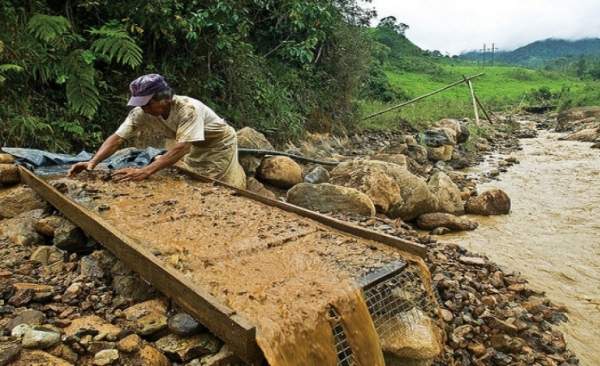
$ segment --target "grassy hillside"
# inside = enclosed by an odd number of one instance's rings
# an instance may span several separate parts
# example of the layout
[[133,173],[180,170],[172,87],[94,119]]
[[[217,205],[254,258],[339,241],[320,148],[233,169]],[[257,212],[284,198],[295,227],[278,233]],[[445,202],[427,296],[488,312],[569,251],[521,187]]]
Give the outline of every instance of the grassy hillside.
[[[441,57],[419,56],[399,58],[389,56],[382,66],[390,88],[397,95],[403,96],[392,101],[383,101],[376,98],[364,99],[360,102],[362,115],[366,116],[401,102],[435,90],[461,79],[463,75],[473,75],[484,72],[485,75],[473,81],[475,90],[482,103],[494,111],[506,111],[529,105],[550,105],[562,108],[578,105],[600,104],[600,81],[586,81],[558,72],[528,69],[517,66],[488,66],[483,68],[468,61],[456,60]],[[439,94],[403,108],[359,123],[360,128],[379,129],[390,129],[397,128],[406,122],[414,127],[421,127],[444,117],[462,118],[467,117],[472,118],[474,113],[467,85],[460,85]]]

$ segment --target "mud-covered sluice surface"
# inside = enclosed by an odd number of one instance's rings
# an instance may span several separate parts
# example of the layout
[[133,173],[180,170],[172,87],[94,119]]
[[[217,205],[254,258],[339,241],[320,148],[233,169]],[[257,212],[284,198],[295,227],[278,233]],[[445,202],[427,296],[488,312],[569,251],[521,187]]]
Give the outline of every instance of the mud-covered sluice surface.
[[584,366],[600,365],[600,153],[587,143],[558,140],[559,134],[541,131],[539,138],[522,140],[523,150],[514,155],[522,162],[500,176],[501,180],[483,185],[480,190],[494,187],[505,190],[512,199],[512,213],[506,216],[474,217],[481,225],[476,231],[440,237],[442,241],[460,244],[470,250],[484,254],[494,261],[510,270],[521,272],[536,290],[545,291],[552,301],[567,306],[569,321],[560,326],[567,339],[568,345],[577,355]]
[[[398,262],[413,263],[413,257],[380,243],[362,239],[340,232],[297,215],[242,197],[234,191],[207,183],[194,182],[181,176],[158,175],[142,183],[112,183],[92,174],[81,178],[85,183],[84,190],[77,200],[133,239],[146,246],[155,256],[257,326],[257,341],[271,365],[335,364],[338,357],[328,309],[333,308],[337,313],[358,365],[384,365],[382,350],[395,346],[387,337],[379,337],[360,290],[359,280],[374,270]],[[422,293],[431,293],[431,286],[423,283]]]

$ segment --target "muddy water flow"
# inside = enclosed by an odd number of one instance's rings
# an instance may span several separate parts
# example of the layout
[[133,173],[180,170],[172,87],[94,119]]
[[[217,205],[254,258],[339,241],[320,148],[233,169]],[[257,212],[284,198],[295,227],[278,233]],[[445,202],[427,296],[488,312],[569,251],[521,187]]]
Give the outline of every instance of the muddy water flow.
[[552,301],[566,305],[569,311],[569,322],[560,326],[566,335],[569,347],[576,353],[585,366],[600,365],[600,154],[585,143],[558,140],[559,134],[541,131],[539,138],[522,140],[523,150],[515,154],[521,163],[502,175],[501,180],[481,185],[479,191],[494,187],[505,190],[512,199],[512,211],[510,215],[485,218],[474,217],[481,225],[476,231],[441,237],[444,242],[454,242],[470,250],[484,254],[494,261],[510,270],[521,272],[536,290],[545,291]]

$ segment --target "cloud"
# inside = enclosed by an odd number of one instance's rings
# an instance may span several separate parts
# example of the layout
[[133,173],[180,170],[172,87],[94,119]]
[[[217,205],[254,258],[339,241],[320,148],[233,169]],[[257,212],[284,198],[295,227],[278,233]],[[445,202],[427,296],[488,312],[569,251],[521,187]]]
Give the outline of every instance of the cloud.
[[502,50],[511,50],[535,41],[548,38],[576,39],[590,37],[600,37],[600,0],[594,0],[460,0],[456,1],[432,0],[407,1],[402,0],[375,0],[369,5],[376,8],[379,19],[391,15],[411,27],[407,32],[407,37],[422,48],[456,54],[467,50],[480,49],[485,42],[490,47],[492,42]]

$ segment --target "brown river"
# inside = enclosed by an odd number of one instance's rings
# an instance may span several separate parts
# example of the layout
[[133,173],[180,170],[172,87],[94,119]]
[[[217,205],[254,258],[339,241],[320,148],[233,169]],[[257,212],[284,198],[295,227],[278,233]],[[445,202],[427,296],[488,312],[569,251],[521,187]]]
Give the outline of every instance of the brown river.
[[508,270],[520,272],[526,277],[534,289],[544,291],[553,302],[567,305],[569,322],[560,326],[566,337],[569,346],[578,356],[584,366],[600,366],[600,151],[591,148],[589,143],[558,141],[559,134],[541,131],[538,138],[521,140],[523,150],[515,153],[521,164],[513,166],[496,181],[481,185],[479,191],[494,187],[505,190],[512,199],[512,211],[510,215],[490,217],[474,217],[481,225],[476,231],[444,236],[441,240],[459,244],[475,252],[482,253]]

